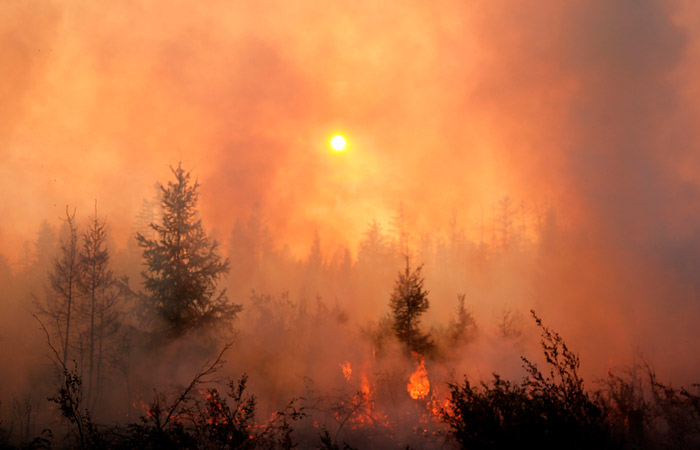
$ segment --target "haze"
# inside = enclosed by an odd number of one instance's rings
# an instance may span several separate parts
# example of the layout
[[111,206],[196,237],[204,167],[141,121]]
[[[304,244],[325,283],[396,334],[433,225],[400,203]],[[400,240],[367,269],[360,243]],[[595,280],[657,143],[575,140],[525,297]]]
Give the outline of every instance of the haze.
[[[352,281],[326,278],[349,252],[349,267],[357,266],[362,241],[375,220],[398,255],[403,232],[409,253],[424,270],[432,304],[425,326],[436,326],[451,319],[458,295],[463,292],[481,330],[495,335],[500,314],[509,308],[523,315],[533,308],[580,352],[588,378],[602,376],[610,365],[627,363],[640,354],[652,361],[664,378],[680,383],[697,381],[700,370],[700,131],[700,8],[692,1],[619,0],[541,1],[225,1],[116,1],[112,2],[7,0],[0,3],[0,217],[0,248],[14,277],[25,270],[43,220],[58,230],[68,204],[82,227],[98,201],[100,217],[106,217],[118,275],[130,275],[133,288],[141,288],[139,255],[133,241],[144,202],[154,199],[156,184],[171,180],[170,167],[180,163],[200,181],[200,212],[206,229],[220,242],[234,269],[226,284],[233,300],[246,305],[250,291],[312,301],[317,294],[344,311],[357,328],[384,315],[401,258],[395,258],[386,273],[354,271]],[[271,253],[303,266],[314,258],[313,242],[320,244],[321,278],[301,278],[285,264],[249,272],[231,240],[235,227],[247,224],[253,214],[269,229]],[[3,301],[6,342],[21,341],[18,323],[29,324],[30,294],[43,295],[41,284],[10,289]],[[487,374],[495,367],[519,367],[519,360],[494,355],[492,343],[469,350],[454,366],[463,372]],[[505,197],[512,199],[513,222],[519,241],[511,247],[503,244],[502,208]],[[308,365],[309,371],[339,370],[333,352],[341,348],[356,356],[363,351],[346,342],[321,357],[332,369]],[[337,133],[349,140],[345,152],[333,152],[328,141]],[[449,247],[460,248],[453,261],[442,258]]]

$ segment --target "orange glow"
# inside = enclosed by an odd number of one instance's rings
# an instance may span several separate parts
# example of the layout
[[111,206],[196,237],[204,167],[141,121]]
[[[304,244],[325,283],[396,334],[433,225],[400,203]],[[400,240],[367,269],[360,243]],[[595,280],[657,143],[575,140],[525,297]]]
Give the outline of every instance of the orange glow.
[[422,355],[416,354],[414,352],[414,357],[416,358],[418,367],[412,374],[407,385],[407,390],[411,398],[418,400],[426,397],[430,390],[430,384]]
[[433,391],[428,402],[426,406],[431,414],[431,419],[436,422],[440,422],[441,420],[443,411],[451,411],[451,405],[450,400],[445,392],[437,389],[433,389]]
[[[303,449],[327,430],[335,446],[378,447],[389,423],[397,446],[422,447],[410,429],[442,430],[444,411],[451,411],[449,381],[489,379],[492,372],[520,381],[522,356],[540,362],[539,333],[528,313],[532,309],[579,354],[586,386],[642,353],[665,383],[679,387],[700,381],[700,339],[697,264],[700,260],[700,101],[700,1],[639,2],[632,15],[624,2],[467,2],[231,2],[113,2],[0,0],[0,99],[0,214],[0,335],[1,385],[20,399],[34,398],[44,404],[46,339],[36,320],[37,306],[60,315],[45,322],[51,338],[73,354],[94,419],[151,417],[151,404],[167,406],[215,353],[215,348],[234,342],[228,361],[202,390],[186,397],[194,406],[181,420],[223,421],[253,395],[259,400],[249,433],[259,437],[272,410],[281,409],[271,430],[286,420],[286,402],[299,398],[309,417],[292,425]],[[155,339],[128,316],[129,310],[158,301],[146,291],[150,269],[136,235],[158,236],[152,225],[162,222],[162,193],[179,162],[199,186],[196,216],[229,272],[205,287],[223,294],[236,320],[186,337]],[[75,215],[80,251],[93,214],[106,221],[108,268],[117,284],[99,298],[115,308],[113,329],[129,330],[129,342],[106,348],[127,365],[91,370],[103,358],[91,332],[95,296],[80,294],[67,329],[65,304],[53,292],[52,276],[66,238],[66,208]],[[413,268],[423,265],[424,289],[430,302],[419,328],[435,346],[428,373],[424,355],[407,352],[392,327],[392,294],[407,255]],[[251,377],[238,403],[230,400],[224,380],[237,380],[244,372]],[[159,329],[169,323],[149,313],[142,318]],[[40,408],[34,431],[46,427]],[[205,388],[219,388],[217,400]],[[227,400],[231,414],[220,411]]]
[[371,388],[368,380],[365,374],[363,373],[361,377],[361,392],[366,396],[371,398]]
[[352,374],[352,370],[350,362],[346,361],[344,362],[339,364],[341,368],[344,377],[349,381],[351,378]]

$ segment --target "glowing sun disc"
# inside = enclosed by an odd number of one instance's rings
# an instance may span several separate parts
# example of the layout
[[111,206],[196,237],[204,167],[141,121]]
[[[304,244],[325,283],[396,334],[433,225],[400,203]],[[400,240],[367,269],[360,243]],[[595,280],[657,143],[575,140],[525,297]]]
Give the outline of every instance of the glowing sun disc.
[[336,135],[331,139],[330,144],[333,149],[337,151],[343,151],[346,145],[346,141],[344,137],[339,135]]

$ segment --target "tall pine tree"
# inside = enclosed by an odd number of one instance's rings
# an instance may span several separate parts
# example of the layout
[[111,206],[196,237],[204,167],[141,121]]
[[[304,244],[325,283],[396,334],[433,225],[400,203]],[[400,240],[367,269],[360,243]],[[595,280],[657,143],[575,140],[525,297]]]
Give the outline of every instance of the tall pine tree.
[[190,173],[183,170],[180,162],[177,168],[171,168],[176,180],[162,188],[161,204],[162,208],[161,223],[149,225],[155,233],[153,240],[137,232],[137,242],[142,249],[147,269],[142,272],[145,279],[145,288],[149,295],[145,298],[147,308],[162,318],[172,334],[181,335],[189,330],[223,321],[231,321],[241,309],[240,305],[230,304],[224,290],[217,291],[217,281],[228,274],[229,266],[228,258],[223,260],[218,253],[218,243],[209,239],[198,216],[197,206],[199,183],[190,183]]

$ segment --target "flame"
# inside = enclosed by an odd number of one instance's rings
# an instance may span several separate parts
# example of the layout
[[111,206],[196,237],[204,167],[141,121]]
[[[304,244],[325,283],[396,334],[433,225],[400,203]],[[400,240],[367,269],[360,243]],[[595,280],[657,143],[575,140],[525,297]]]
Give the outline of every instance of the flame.
[[407,386],[407,390],[411,398],[418,400],[426,397],[430,391],[430,383],[428,378],[424,360],[422,355],[413,353],[417,361],[417,369],[411,375]]
[[361,391],[363,394],[371,399],[371,387],[368,380],[367,376],[363,373],[362,372],[361,381]]
[[360,389],[353,395],[337,403],[334,408],[335,418],[340,423],[347,423],[352,429],[356,429],[366,426],[372,426],[391,427],[386,414],[376,410],[374,390],[375,388],[370,378],[364,370],[360,370]]
[[448,412],[452,411],[452,406],[449,398],[443,393],[439,393],[434,391],[431,395],[431,397],[427,404],[428,409],[432,415],[432,419],[439,422],[441,419],[443,412]]
[[[137,392],[135,400],[131,404],[133,412],[137,414],[137,415],[141,415],[145,417],[151,417],[152,415],[151,406],[144,400],[139,392]],[[127,412],[127,416],[131,417],[131,412]]]
[[346,361],[344,362],[339,364],[341,368],[343,374],[345,378],[349,381],[351,378],[352,374],[352,370],[350,362]]

